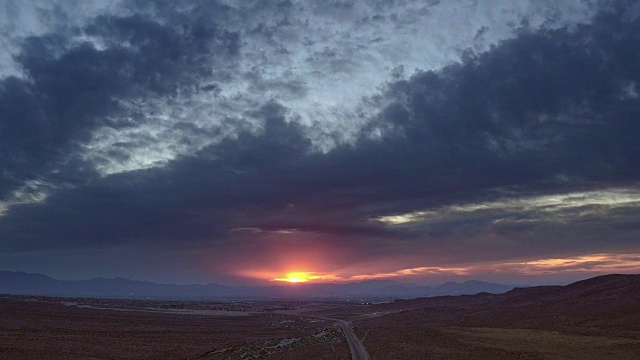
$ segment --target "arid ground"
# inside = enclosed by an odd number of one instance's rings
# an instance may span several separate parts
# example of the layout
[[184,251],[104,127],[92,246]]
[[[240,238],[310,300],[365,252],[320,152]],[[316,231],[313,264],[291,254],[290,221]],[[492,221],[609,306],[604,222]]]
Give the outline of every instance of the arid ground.
[[350,359],[349,349],[340,330],[330,321],[298,316],[284,315],[277,312],[291,306],[284,304],[220,303],[74,299],[31,297],[1,296],[0,301],[0,358],[6,359],[231,359],[269,358],[274,359]]
[[587,280],[562,287],[542,287],[519,289],[500,295],[482,294],[471,296],[443,297],[411,300],[369,307],[367,314],[343,314],[353,320],[356,333],[373,359],[601,359],[640,359],[640,275],[612,275]]
[[21,359],[351,359],[351,354],[338,320],[345,320],[373,359],[637,359],[640,352],[640,275],[611,275],[583,281],[566,286],[523,288],[499,295],[485,294],[401,300],[375,305],[364,305],[351,301],[247,301],[233,302],[79,299],[0,295],[0,358]]

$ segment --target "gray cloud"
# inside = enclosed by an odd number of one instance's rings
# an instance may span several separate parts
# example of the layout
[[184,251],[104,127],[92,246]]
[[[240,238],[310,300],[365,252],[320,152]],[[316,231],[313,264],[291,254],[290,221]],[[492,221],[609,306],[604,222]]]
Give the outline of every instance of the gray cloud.
[[[333,249],[338,255],[324,263],[337,270],[406,257],[409,267],[603,251],[620,251],[633,247],[638,234],[638,200],[607,205],[605,201],[565,207],[554,212],[533,200],[560,198],[554,206],[570,203],[569,193],[596,200],[621,192],[636,200],[640,172],[639,124],[640,26],[636,8],[620,1],[611,4],[588,23],[566,27],[522,25],[516,35],[483,52],[473,46],[463,53],[462,60],[438,69],[390,76],[356,105],[365,108],[360,125],[352,127],[353,139],[318,152],[316,135],[332,129],[301,120],[301,101],[318,93],[304,76],[273,77],[268,67],[244,68],[239,59],[256,53],[244,49],[261,43],[231,26],[218,26],[216,20],[237,15],[232,6],[221,5],[177,9],[150,1],[132,4],[132,15],[99,15],[79,30],[92,41],[77,43],[71,33],[27,38],[18,59],[27,76],[5,78],[0,84],[1,194],[6,198],[28,180],[57,184],[47,198],[12,206],[0,219],[4,255],[98,249],[130,245],[171,252],[201,251],[215,260],[219,277],[234,263],[254,263],[262,256],[279,259],[274,243]],[[239,117],[211,123],[179,114],[169,120],[148,114],[148,109],[165,109],[167,105],[198,107],[204,96]],[[361,58],[357,51],[345,46],[316,50],[304,61],[328,66],[327,74],[355,72]],[[278,23],[253,27],[265,42],[289,52],[287,40],[300,38],[285,30],[288,11],[294,12],[296,4],[283,4],[283,18],[273,17]],[[162,164],[100,174],[100,164],[123,163],[137,157],[137,149],[154,147],[169,154]],[[247,80],[249,92],[280,94],[238,100],[230,78]],[[351,2],[336,6],[317,4],[330,18],[353,18]],[[256,18],[270,19],[275,8],[259,3],[251,11]],[[414,220],[396,223],[376,220],[412,215]],[[130,98],[145,102],[139,115],[131,105]],[[337,77],[336,88],[349,85],[343,77]],[[169,146],[157,139],[178,139]],[[388,5],[383,2],[370,5],[375,9]],[[203,14],[193,20],[186,14]],[[364,22],[376,23],[373,15]]]
[[[4,165],[0,183],[0,196],[5,197],[23,181],[45,177],[71,161],[69,158],[80,152],[80,146],[90,140],[93,131],[102,127],[117,129],[136,127],[143,118],[129,113],[122,103],[128,99],[152,94],[165,97],[174,97],[196,79],[210,75],[217,64],[227,62],[238,54],[239,41],[237,34],[216,28],[215,24],[202,25],[192,24],[178,28],[158,22],[151,18],[138,14],[125,17],[99,16],[84,28],[70,29],[65,33],[25,38],[20,53],[16,58],[25,74],[24,79],[11,76],[0,81],[0,132],[2,147],[0,162]],[[79,33],[92,37],[93,41],[71,41]],[[116,151],[115,157],[127,155]]]

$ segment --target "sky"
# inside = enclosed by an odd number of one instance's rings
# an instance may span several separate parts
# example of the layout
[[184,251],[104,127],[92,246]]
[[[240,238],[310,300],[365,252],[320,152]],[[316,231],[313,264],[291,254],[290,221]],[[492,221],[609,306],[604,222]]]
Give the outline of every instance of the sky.
[[170,1],[0,0],[0,231],[0,270],[37,272],[61,279],[121,277],[167,283],[271,284],[281,280],[339,282],[385,279],[421,284],[474,279],[506,283],[563,283],[604,273],[640,273],[640,2],[617,0],[423,0],[322,0]]

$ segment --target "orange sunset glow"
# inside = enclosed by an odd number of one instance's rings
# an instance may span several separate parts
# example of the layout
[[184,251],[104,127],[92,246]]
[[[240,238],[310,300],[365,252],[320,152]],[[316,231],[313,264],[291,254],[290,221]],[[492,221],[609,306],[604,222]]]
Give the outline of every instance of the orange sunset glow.
[[563,258],[545,258],[486,263],[469,263],[462,266],[427,266],[404,268],[399,266],[397,270],[385,271],[376,271],[371,268],[361,268],[357,270],[335,270],[323,271],[317,268],[312,271],[297,270],[289,271],[244,271],[240,273],[243,277],[258,279],[264,281],[294,284],[303,283],[338,283],[384,279],[407,280],[427,279],[431,277],[442,277],[467,276],[485,274],[502,274],[507,273],[523,275],[542,275],[568,273],[580,273],[584,272],[601,273],[613,272],[626,273],[637,271],[640,266],[640,254],[595,253]]
[[279,277],[271,279],[274,281],[293,283],[304,283],[315,280],[335,280],[337,276],[333,275],[319,275],[314,272],[306,272],[297,271],[293,272],[289,272],[283,277]]
[[314,276],[310,275],[313,273],[307,272],[289,272],[291,273],[287,273],[285,277],[281,278],[276,278],[273,280],[278,281],[294,283],[308,282],[309,280],[313,280]]

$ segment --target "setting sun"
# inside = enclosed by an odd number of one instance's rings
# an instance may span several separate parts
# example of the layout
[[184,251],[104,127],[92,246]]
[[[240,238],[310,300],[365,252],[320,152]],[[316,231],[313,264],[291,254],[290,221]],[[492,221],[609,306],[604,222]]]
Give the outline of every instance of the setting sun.
[[310,280],[321,278],[318,276],[314,276],[313,273],[309,272],[289,272],[291,273],[287,273],[285,277],[281,278],[275,278],[274,280],[278,281],[294,283],[298,283],[307,282]]
[[273,278],[272,281],[276,281],[292,283],[303,283],[316,280],[334,281],[341,280],[334,274],[319,274],[315,272],[303,272],[298,271],[294,272],[290,272],[286,273],[283,277]]

